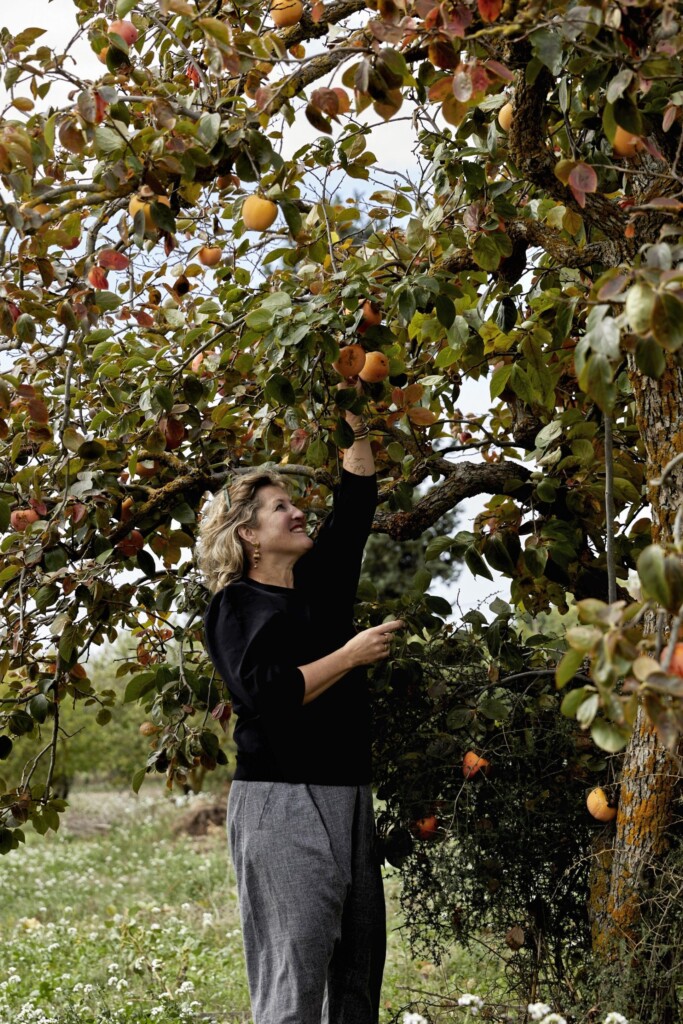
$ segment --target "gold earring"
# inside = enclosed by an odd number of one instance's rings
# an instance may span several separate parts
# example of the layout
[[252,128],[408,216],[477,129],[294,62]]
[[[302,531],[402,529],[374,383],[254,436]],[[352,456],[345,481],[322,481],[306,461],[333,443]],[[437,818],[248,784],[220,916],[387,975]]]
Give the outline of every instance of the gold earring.
[[253,552],[252,557],[254,568],[258,565],[261,557],[260,548],[260,542],[256,540],[253,544]]

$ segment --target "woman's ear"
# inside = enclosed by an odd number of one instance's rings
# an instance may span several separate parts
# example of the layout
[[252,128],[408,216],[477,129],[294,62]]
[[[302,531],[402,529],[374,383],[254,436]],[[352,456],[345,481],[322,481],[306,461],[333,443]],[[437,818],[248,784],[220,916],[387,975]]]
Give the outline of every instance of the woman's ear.
[[254,531],[248,527],[240,526],[237,531],[239,536],[241,540],[250,544],[253,544],[254,536]]

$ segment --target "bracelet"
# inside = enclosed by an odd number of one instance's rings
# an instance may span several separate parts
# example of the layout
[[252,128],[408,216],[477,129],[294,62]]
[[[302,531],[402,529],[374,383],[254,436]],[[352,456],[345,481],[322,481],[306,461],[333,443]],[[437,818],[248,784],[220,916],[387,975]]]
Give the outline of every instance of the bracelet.
[[359,441],[367,438],[370,434],[370,428],[366,423],[362,423],[359,427],[353,429],[354,435],[354,440]]

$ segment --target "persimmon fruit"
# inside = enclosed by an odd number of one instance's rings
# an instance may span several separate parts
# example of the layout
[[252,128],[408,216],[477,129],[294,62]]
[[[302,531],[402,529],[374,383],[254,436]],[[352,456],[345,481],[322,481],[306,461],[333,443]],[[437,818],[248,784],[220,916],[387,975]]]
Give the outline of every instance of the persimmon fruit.
[[511,102],[506,102],[500,109],[498,113],[497,118],[500,127],[506,132],[510,131],[513,115],[513,107]]
[[301,0],[273,0],[270,9],[270,15],[275,25],[279,28],[290,27],[299,23],[303,15],[304,8]]
[[131,197],[128,208],[130,215],[134,218],[137,213],[142,210],[144,214],[145,224],[145,231],[151,233],[157,230],[157,226],[153,220],[151,207],[153,202],[170,207],[170,198],[160,195],[152,195],[148,198],[136,194]]
[[643,144],[640,137],[631,133],[617,124],[612,144],[612,148],[617,155],[623,158],[633,158],[637,152],[643,149]]
[[351,344],[340,349],[340,353],[338,359],[333,363],[333,367],[342,377],[347,378],[355,377],[359,375],[363,369],[367,358],[367,354],[360,344]]
[[669,668],[669,672],[680,677],[683,677],[683,643],[680,642],[675,645]]
[[389,374],[389,361],[384,353],[377,351],[366,353],[365,362],[358,375],[363,382],[370,383],[377,383],[386,379]]
[[126,20],[118,20],[111,23],[108,28],[108,33],[120,36],[128,46],[133,45],[139,37],[139,32],[135,25],[131,22]]
[[35,509],[31,508],[13,510],[10,515],[10,522],[14,530],[18,532],[24,532],[28,527],[39,519],[39,516]]
[[150,721],[144,721],[139,727],[139,731],[141,735],[146,736],[153,736],[157,734],[161,731],[161,727],[156,725]]
[[470,779],[480,772],[487,776],[490,769],[490,762],[485,758],[478,755],[473,751],[467,751],[463,759],[462,771],[465,779]]
[[434,838],[438,833],[439,822],[436,816],[432,814],[415,820],[412,824],[412,830],[414,835],[419,839],[426,840]]
[[605,791],[600,787],[596,787],[588,795],[586,802],[589,813],[597,820],[603,822],[608,822],[613,820],[617,814],[617,808],[610,805]]
[[252,194],[245,201],[242,207],[242,219],[247,229],[260,232],[264,232],[273,224],[277,217],[278,209],[275,203],[256,194]]
[[222,251],[220,247],[216,246],[203,246],[198,253],[199,262],[206,267],[214,267],[220,262],[222,255]]
[[381,310],[377,303],[371,300],[367,299],[362,304],[362,321],[366,327],[377,326],[381,323],[382,317]]

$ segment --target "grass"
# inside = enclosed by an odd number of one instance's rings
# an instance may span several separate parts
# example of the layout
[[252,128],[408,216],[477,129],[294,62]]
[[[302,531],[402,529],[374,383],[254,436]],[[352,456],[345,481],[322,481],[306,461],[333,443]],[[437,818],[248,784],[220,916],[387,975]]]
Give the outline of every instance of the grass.
[[[151,787],[137,798],[126,792],[75,792],[60,832],[43,837],[28,834],[26,846],[0,860],[0,932],[4,952],[0,976],[0,1024],[188,1024],[205,1020],[214,1024],[247,1024],[251,1019],[242,953],[236,892],[223,828],[212,828],[206,836],[193,837],[174,828],[187,811]],[[405,1012],[420,1013],[436,1024],[467,1019],[467,1011],[446,999],[496,981],[496,966],[483,967],[480,954],[458,950],[441,966],[410,959],[398,901],[398,882],[389,868],[385,880],[389,920],[389,948],[382,998],[381,1024],[402,1021]]]

